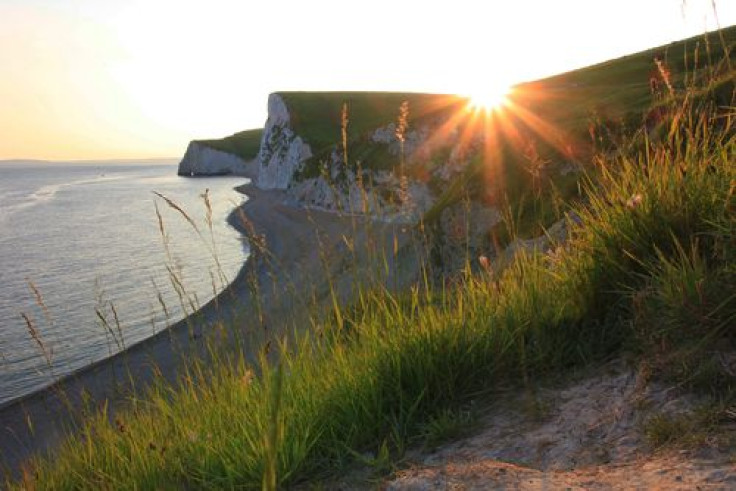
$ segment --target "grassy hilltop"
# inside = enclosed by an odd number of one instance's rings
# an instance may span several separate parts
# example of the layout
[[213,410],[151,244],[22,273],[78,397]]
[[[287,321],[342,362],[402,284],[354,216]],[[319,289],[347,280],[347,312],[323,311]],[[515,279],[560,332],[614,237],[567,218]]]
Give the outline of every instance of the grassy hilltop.
[[[500,388],[534,391],[541,383],[622,355],[646,368],[647,375],[703,396],[705,406],[675,422],[664,417],[649,423],[652,446],[706,441],[732,448],[736,441],[722,425],[736,401],[736,378],[732,367],[722,362],[736,353],[736,127],[734,108],[736,27],[704,37],[698,37],[518,87],[511,101],[523,109],[506,117],[516,130],[500,134],[494,156],[503,156],[504,190],[509,211],[503,224],[510,240],[517,237],[519,210],[534,213],[529,220],[548,223],[551,216],[564,220],[566,237],[551,238],[550,248],[522,253],[503,265],[466,256],[467,269],[458,277],[434,284],[424,269],[408,291],[391,292],[387,287],[363,286],[347,306],[333,302],[330,315],[304,320],[297,338],[281,348],[279,361],[254,367],[224,357],[218,365],[195,369],[178,388],[158,391],[139,401],[113,425],[102,415],[93,419],[51,459],[39,460],[20,485],[53,489],[100,488],[275,488],[318,482],[361,466],[371,478],[384,476],[397,468],[410,448],[430,445],[472,427],[475,408],[492,399]],[[319,153],[340,141],[343,102],[349,103],[349,146],[356,158],[387,157],[379,151],[371,152],[367,137],[377,127],[395,121],[400,103],[409,99],[411,127],[465,104],[461,99],[419,94],[283,93],[298,132]],[[440,207],[469,196],[474,200],[488,199],[487,169],[480,146],[475,163],[449,185]],[[584,170],[566,187],[567,175],[550,171],[543,180],[519,168],[529,161],[516,144],[525,138],[534,142],[537,159],[553,162],[575,160]],[[655,54],[669,72],[653,96],[650,82]],[[513,202],[529,194],[554,205],[526,208]],[[420,250],[427,246],[420,223],[408,248]],[[356,253],[347,236],[341,258]],[[527,111],[546,123],[538,127]]]
[[253,129],[239,132],[224,138],[220,139],[196,140],[195,142],[211,148],[217,150],[238,156],[245,161],[249,161],[257,156],[263,132],[263,129]]

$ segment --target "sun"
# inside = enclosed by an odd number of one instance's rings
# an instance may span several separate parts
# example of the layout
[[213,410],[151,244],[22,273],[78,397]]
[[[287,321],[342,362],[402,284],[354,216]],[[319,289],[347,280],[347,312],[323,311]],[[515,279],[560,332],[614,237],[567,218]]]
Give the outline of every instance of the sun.
[[499,110],[508,103],[508,97],[511,91],[511,87],[504,85],[484,85],[468,94],[469,104],[469,108],[476,111],[483,111],[487,112]]

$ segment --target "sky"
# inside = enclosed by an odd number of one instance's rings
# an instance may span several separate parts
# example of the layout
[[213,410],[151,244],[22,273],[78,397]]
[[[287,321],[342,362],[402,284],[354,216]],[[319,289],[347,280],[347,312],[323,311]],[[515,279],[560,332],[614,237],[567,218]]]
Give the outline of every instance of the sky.
[[[191,139],[219,138],[241,130],[264,126],[268,93],[277,91],[374,90],[475,94],[593,64],[716,29],[712,0],[402,0],[205,0],[0,0],[0,159],[47,159],[54,160],[180,157]],[[736,25],[736,0],[715,1],[720,27]]]

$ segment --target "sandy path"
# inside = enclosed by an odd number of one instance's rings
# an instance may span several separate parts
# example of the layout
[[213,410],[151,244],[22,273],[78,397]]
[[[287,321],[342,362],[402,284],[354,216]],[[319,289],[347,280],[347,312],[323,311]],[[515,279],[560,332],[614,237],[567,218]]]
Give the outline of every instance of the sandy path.
[[325,483],[325,489],[441,490],[531,489],[736,489],[736,464],[734,460],[733,423],[725,423],[716,434],[690,435],[690,443],[659,448],[653,447],[646,435],[647,422],[655,416],[694,417],[701,408],[702,398],[660,380],[652,379],[649,370],[620,359],[615,359],[596,367],[590,366],[576,374],[558,375],[528,389],[512,388],[497,391],[493,397],[466,408],[476,421],[465,433],[438,445],[417,446],[407,451],[394,474],[378,481],[370,468],[358,468],[352,473],[346,472],[332,482]]
[[[0,470],[7,475],[16,475],[25,460],[36,453],[52,451],[69,432],[74,433],[83,403],[83,394],[98,406],[107,401],[110,413],[123,406],[132,394],[141,394],[161,374],[168,382],[174,382],[193,358],[207,359],[208,340],[222,339],[223,331],[245,343],[246,354],[253,360],[265,341],[295,328],[309,328],[309,314],[331,302],[327,279],[332,278],[338,294],[343,300],[348,297],[358,276],[366,277],[372,275],[374,260],[369,251],[392,249],[395,233],[399,242],[404,243],[406,237],[397,226],[380,224],[320,211],[311,211],[285,204],[285,194],[279,191],[263,191],[247,185],[238,189],[249,196],[249,200],[230,216],[229,222],[244,234],[265,237],[266,250],[261,253],[253,253],[231,285],[194,315],[112,357],[85,368],[52,386],[0,408]],[[410,267],[402,273],[402,284],[411,277]],[[353,255],[346,244],[356,244]],[[390,257],[386,264],[392,269],[395,263]],[[227,330],[215,329],[219,325],[227,325]]]

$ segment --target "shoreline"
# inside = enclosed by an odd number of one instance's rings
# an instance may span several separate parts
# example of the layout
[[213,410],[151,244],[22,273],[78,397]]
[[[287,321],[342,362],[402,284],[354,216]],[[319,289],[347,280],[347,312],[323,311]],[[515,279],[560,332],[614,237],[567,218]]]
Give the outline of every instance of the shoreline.
[[[284,191],[258,189],[254,182],[252,162],[245,176],[250,182],[235,189],[249,197],[247,201],[233,209],[226,221],[249,240],[252,233],[265,238],[267,253],[259,255],[252,244],[249,256],[232,282],[199,310],[170,326],[114,355],[82,368],[44,388],[3,405],[0,409],[0,471],[8,478],[18,475],[25,461],[34,456],[51,453],[70,435],[78,433],[88,408],[99,409],[105,404],[111,421],[116,410],[124,410],[132,396],[142,396],[157,383],[175,384],[193,359],[209,363],[209,341],[222,343],[223,339],[236,340],[250,362],[256,363],[260,349],[268,340],[309,328],[310,311],[329,304],[329,280],[333,280],[340,297],[344,302],[351,295],[356,273],[346,274],[346,263],[356,260],[355,250],[350,258],[345,245],[350,237],[353,242],[367,241],[365,225],[373,222],[369,219],[343,216],[330,212],[305,208],[288,201]],[[381,251],[389,250],[398,235],[403,244],[406,234],[396,224],[378,224]],[[367,272],[376,265],[367,259],[360,259]],[[329,263],[324,261],[326,256],[335,256]],[[361,232],[357,230],[358,221],[363,228]],[[250,224],[242,223],[243,215]]]
[[[35,454],[47,452],[58,446],[72,429],[80,423],[78,411],[85,407],[91,399],[96,409],[106,402],[110,403],[113,409],[123,407],[130,396],[137,393],[145,393],[161,375],[166,383],[174,383],[192,358],[201,360],[206,354],[207,345],[202,335],[203,331],[219,322],[233,322],[249,299],[248,277],[255,273],[251,253],[231,283],[199,310],[120,352],[79,369],[43,388],[10,401],[0,406],[0,473],[14,476],[18,473],[23,462]],[[274,242],[282,243],[276,220],[263,213],[263,208],[279,198],[252,191],[252,183],[235,188],[248,196],[248,200],[231,211],[226,220],[245,238],[248,234],[238,217],[241,209],[258,232],[271,236]]]
[[[233,316],[239,302],[230,300],[243,292],[249,271],[248,257],[231,283],[197,311],[117,353],[75,370],[47,386],[0,405],[0,474],[10,476],[17,475],[24,461],[33,455],[46,452],[57,447],[80,422],[78,411],[88,406],[90,400],[96,409],[109,402],[113,410],[122,407],[130,396],[148,390],[160,374],[168,383],[175,382],[180,371],[185,368],[189,357],[202,355],[202,348],[197,346],[203,330],[225,315]],[[242,229],[233,224],[231,218],[241,206],[229,213],[228,223],[244,235]]]

